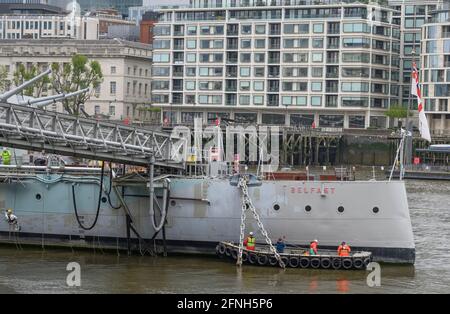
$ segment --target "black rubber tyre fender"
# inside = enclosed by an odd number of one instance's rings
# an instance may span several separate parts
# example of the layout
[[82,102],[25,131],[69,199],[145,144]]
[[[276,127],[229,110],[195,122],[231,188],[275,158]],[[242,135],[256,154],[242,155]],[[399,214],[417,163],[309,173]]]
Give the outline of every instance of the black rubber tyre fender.
[[232,259],[237,260],[238,254],[238,250],[236,249],[232,249],[231,251],[231,255]]
[[278,263],[278,261],[276,257],[274,256],[270,256],[269,259],[269,265],[274,266],[276,266]]
[[298,257],[290,257],[289,259],[288,266],[294,268],[300,267],[299,266],[300,261]]
[[258,265],[263,266],[267,265],[269,263],[269,259],[267,255],[263,254],[259,254],[261,255],[258,255],[257,260]]
[[221,243],[221,244],[218,245],[218,249],[217,249],[219,254],[222,255],[224,255],[226,250],[226,249],[225,245]]
[[342,259],[338,257],[336,257],[332,259],[331,264],[332,268],[335,269],[340,269],[342,266]]
[[256,253],[249,253],[248,260],[251,264],[256,264],[258,260],[258,257]]
[[367,267],[371,261],[371,259],[372,258],[368,257],[363,260],[364,268],[368,268]]
[[244,263],[248,261],[249,257],[249,256],[248,252],[244,251],[242,253],[242,262],[244,262]]
[[285,264],[283,265],[287,266],[289,262],[289,258],[285,256],[281,256],[281,261]]
[[225,252],[225,254],[227,257],[231,257],[231,251],[232,249],[228,247],[226,247]]
[[320,264],[321,268],[328,269],[331,267],[331,259],[328,257],[323,257],[322,259],[321,257]]
[[310,265],[310,259],[307,257],[301,257],[299,262],[299,266],[302,268],[308,268]]
[[353,261],[353,266],[357,269],[361,269],[365,268],[363,260],[360,258],[354,258]]
[[320,259],[321,258],[315,257],[313,258],[311,258],[310,264],[312,268],[316,269],[320,267],[321,266]]
[[344,258],[342,261],[342,265],[344,269],[351,269],[353,266],[353,262],[351,258]]

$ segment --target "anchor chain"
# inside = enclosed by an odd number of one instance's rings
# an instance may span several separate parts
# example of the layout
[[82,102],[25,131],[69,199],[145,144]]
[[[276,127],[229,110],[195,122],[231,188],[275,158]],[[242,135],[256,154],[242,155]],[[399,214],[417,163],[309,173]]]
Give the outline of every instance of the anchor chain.
[[240,187],[242,194],[242,209],[240,231],[240,237],[239,250],[237,262],[238,266],[242,264],[242,259],[243,245],[245,226],[245,221],[246,217],[245,212],[248,208],[252,212],[254,217],[261,232],[272,253],[276,258],[281,268],[285,268],[286,266],[282,260],[281,257],[273,245],[271,239],[270,239],[266,230],[264,227],[259,215],[256,210],[249,195],[247,183],[249,179],[248,176],[242,176],[239,180],[238,187]]

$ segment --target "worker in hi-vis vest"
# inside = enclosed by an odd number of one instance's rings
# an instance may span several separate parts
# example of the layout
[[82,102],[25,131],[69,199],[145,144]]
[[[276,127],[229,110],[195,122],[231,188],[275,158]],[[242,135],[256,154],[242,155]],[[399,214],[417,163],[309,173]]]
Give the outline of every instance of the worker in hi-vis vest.
[[247,250],[251,250],[253,251],[255,250],[256,240],[254,236],[253,237],[253,232],[250,232],[248,237],[244,240],[243,244],[245,245]]
[[344,257],[349,256],[351,251],[350,247],[345,243],[347,242],[342,242],[340,246],[338,248],[338,252],[337,250],[338,256]]
[[4,148],[2,153],[2,157],[3,165],[10,165],[11,159],[11,154],[7,148]]

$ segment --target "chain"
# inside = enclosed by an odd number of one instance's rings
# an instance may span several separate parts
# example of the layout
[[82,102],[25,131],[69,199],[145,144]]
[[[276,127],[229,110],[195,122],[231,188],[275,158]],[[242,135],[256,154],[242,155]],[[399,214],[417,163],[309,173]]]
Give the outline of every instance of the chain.
[[[246,209],[245,197],[246,196],[242,195],[242,211],[241,215],[240,234],[239,250],[238,254],[237,265],[242,265],[243,242],[244,241],[245,233],[245,222],[246,216],[245,212],[247,208]],[[239,185],[241,184],[240,182]]]
[[241,229],[239,250],[238,261],[238,265],[242,265],[242,252],[243,242],[245,223],[245,213],[247,206],[251,210],[259,228],[261,232],[264,237],[266,242],[269,246],[271,253],[274,254],[281,268],[285,268],[285,264],[281,259],[281,257],[273,245],[271,240],[268,235],[268,234],[263,225],[259,215],[256,210],[249,195],[247,183],[248,179],[248,176],[244,176],[240,178],[238,186],[241,188],[242,194],[243,205],[242,206],[241,225]]

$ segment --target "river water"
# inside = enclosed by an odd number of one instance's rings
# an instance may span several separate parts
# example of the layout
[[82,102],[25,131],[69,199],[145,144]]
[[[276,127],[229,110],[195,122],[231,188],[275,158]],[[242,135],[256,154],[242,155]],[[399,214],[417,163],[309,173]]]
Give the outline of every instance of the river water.
[[[283,271],[279,269],[245,266],[240,271],[231,263],[212,257],[171,256],[154,258],[111,254],[98,251],[71,252],[66,250],[28,249],[19,250],[14,247],[0,247],[0,293],[202,293],[446,293],[450,292],[450,182],[426,181],[407,181],[407,189],[416,245],[416,264],[412,266],[403,266],[381,265],[381,286],[372,288],[367,285],[366,278],[369,272],[361,271],[308,270],[298,269],[287,269]],[[69,273],[66,269],[68,262],[78,262],[81,266],[81,287],[67,287],[66,278]]]

